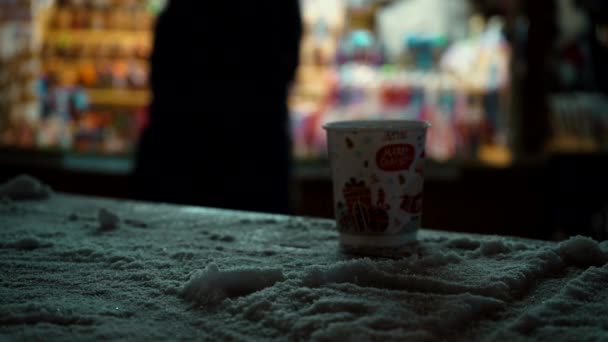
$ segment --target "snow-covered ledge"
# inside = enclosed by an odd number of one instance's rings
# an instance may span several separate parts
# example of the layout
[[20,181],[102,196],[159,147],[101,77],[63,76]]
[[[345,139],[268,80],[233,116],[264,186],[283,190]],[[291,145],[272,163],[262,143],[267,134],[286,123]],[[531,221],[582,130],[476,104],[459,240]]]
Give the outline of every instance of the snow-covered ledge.
[[[607,340],[608,294],[607,245],[580,236],[558,244],[496,236],[484,236],[424,230],[419,233],[419,242],[403,250],[401,257],[377,259],[344,255],[338,249],[333,221],[168,205],[161,205],[56,194],[41,186],[19,185],[19,195],[12,199],[6,188],[0,207],[0,340],[87,340],[92,339],[141,340],[264,340],[374,340],[391,341],[420,340]],[[44,190],[41,196],[27,196],[27,190]]]

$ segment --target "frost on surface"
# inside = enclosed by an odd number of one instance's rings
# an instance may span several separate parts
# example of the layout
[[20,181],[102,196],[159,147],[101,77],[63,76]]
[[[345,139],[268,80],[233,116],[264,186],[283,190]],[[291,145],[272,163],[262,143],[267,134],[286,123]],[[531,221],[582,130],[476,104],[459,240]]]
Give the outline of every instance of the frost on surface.
[[[191,340],[434,341],[533,341],[608,340],[607,244],[579,236],[560,243],[422,230],[417,243],[405,247],[395,258],[370,258],[350,256],[339,252],[332,221],[230,212],[207,208],[183,207],[80,198],[56,194],[42,204],[35,201],[19,203],[19,210],[0,211],[0,275],[0,305],[0,340]],[[120,223],[122,227],[105,234],[89,229],[110,222]],[[100,208],[104,208],[113,219],[99,219]]]
[[44,199],[48,198],[52,195],[52,191],[49,187],[38,180],[28,175],[22,174],[10,180],[4,184],[0,185],[0,198],[9,198],[13,200]]

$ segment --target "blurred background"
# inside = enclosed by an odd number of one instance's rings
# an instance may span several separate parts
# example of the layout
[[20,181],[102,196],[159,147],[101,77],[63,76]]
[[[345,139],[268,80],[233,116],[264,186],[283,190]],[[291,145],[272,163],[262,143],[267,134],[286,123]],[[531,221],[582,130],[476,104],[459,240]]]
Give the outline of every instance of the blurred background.
[[[608,231],[608,5],[602,0],[300,0],[303,28],[300,65],[288,99],[294,155],[293,214],[333,218],[331,184],[323,123],[336,120],[393,118],[429,120],[432,124],[427,143],[423,227],[557,240],[577,233],[606,240]],[[28,173],[51,185],[55,190],[88,195],[126,198],[138,139],[147,122],[149,100],[149,63],[155,19],[167,4],[161,0],[0,0],[0,182],[21,173]],[[234,83],[234,99],[248,90]],[[248,64],[247,55],[264,51],[244,51],[241,63]],[[206,106],[192,97],[191,107]]]

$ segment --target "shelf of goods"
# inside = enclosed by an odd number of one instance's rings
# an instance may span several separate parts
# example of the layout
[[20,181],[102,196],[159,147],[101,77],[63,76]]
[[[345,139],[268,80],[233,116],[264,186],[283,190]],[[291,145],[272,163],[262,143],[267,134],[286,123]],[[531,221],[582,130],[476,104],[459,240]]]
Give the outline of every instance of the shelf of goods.
[[45,148],[60,148],[67,151],[94,153],[131,153],[147,120],[147,109],[151,96],[148,84],[149,64],[148,60],[153,38],[153,22],[162,7],[161,1],[150,0],[144,1],[114,0],[110,7],[109,2],[89,1],[58,1],[49,7],[41,21],[42,41],[40,54],[42,69],[39,88],[41,117],[38,126],[38,144]]

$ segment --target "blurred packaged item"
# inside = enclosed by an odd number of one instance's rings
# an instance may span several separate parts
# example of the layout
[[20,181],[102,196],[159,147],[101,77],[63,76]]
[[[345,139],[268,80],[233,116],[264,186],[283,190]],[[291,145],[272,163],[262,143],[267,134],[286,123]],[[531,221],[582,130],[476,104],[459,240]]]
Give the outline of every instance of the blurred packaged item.
[[471,14],[471,6],[468,0],[403,0],[401,1],[392,1],[386,6],[378,10],[376,14],[376,30],[383,44],[385,52],[389,59],[394,60],[398,59],[403,50],[403,39],[406,34],[411,34],[423,36],[436,35],[445,37],[450,41],[456,41],[466,38],[468,28],[465,24]]
[[347,34],[342,41],[338,49],[337,61],[339,65],[351,62],[355,62],[376,65],[380,65],[382,62],[382,56],[379,45],[376,40],[372,32],[365,30],[354,30]]
[[552,137],[547,146],[550,151],[555,152],[575,152],[579,151],[594,152],[604,151],[608,150],[608,96],[597,93],[578,92],[574,93],[553,94],[549,100],[551,111],[550,119],[552,131]]

